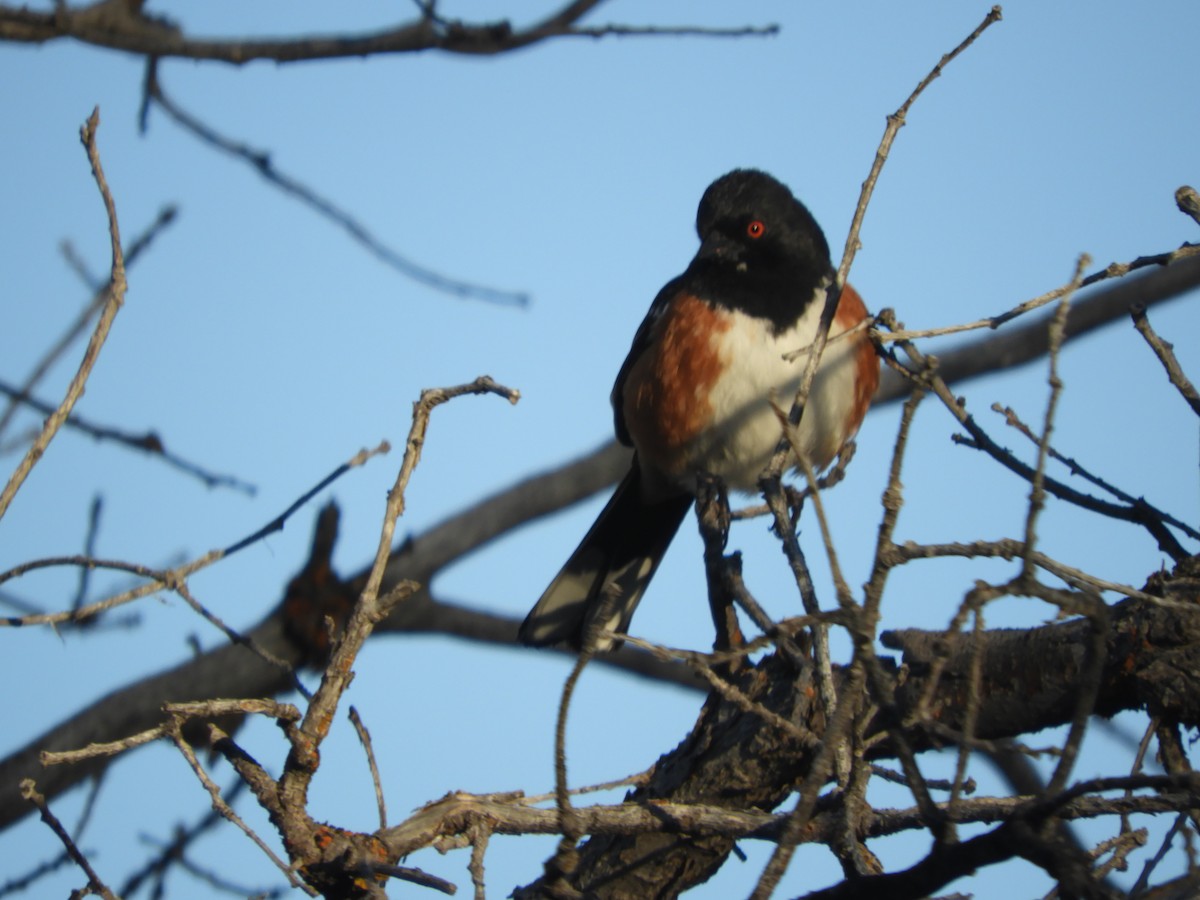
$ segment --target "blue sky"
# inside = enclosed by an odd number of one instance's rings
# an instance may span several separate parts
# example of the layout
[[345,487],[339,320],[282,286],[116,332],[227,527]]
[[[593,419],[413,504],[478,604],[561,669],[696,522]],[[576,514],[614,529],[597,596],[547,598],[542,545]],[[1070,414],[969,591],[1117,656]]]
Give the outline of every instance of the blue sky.
[[[99,145],[127,240],[169,202],[181,215],[130,273],[129,296],[77,411],[96,422],[159,431],[174,451],[258,485],[256,497],[206,488],[153,461],[63,432],[0,523],[0,570],[32,558],[80,551],[92,496],[105,497],[98,555],[159,565],[227,544],[259,527],[340,462],[385,437],[400,446],[419,390],[489,374],[524,394],[515,408],[495,398],[465,398],[437,411],[398,534],[415,533],[522,477],[586,452],[610,437],[610,384],[653,294],[691,258],[695,204],[709,181],[736,165],[763,167],[792,186],[839,249],[889,112],[986,13],[987,4],[713,2],[606,3],[590,21],[728,26],[779,22],[777,38],[571,39],[491,59],[424,55],[286,66],[162,63],[159,76],[173,99],[224,133],[270,152],[276,166],[341,205],[405,256],[448,275],[531,294],[527,309],[456,300],[405,279],[242,165],[205,148],[156,111],[144,136],[136,130],[142,65],[121,55],[68,44],[0,48],[0,262],[5,278],[0,377],[19,382],[89,296],[57,249],[67,239],[97,275],[107,267],[106,223],[76,132],[95,104],[102,110]],[[919,99],[897,141],[868,214],[852,279],[872,309],[891,306],[910,327],[940,326],[992,314],[1067,281],[1081,251],[1101,266],[1195,241],[1197,227],[1174,208],[1174,188],[1200,180],[1194,51],[1200,8],[1192,2],[1049,4],[1020,0]],[[478,647],[445,639],[385,637],[365,649],[350,696],[374,734],[393,818],[450,790],[542,792],[550,787],[553,716],[567,663],[554,654]],[[1200,501],[1196,423],[1134,331],[1121,323],[1065,352],[1057,445],[1097,473],[1195,523]],[[189,634],[214,647],[221,638],[169,596],[140,603],[141,628],[85,637],[30,629],[3,635],[7,670],[21,687],[5,695],[3,753],[93,698],[187,657]],[[919,541],[1020,536],[1028,488],[974,452],[951,445],[952,420],[930,403],[918,415],[904,480],[908,491],[898,537]],[[686,734],[699,698],[595,669],[577,692],[569,742],[574,784],[599,782],[642,770]],[[203,814],[208,802],[175,752],[158,746],[116,765],[85,847],[112,882],[146,852],[139,839]],[[434,582],[439,597],[521,617],[590,524],[601,497],[478,552]],[[250,626],[266,614],[306,555],[315,503],[277,535],[193,580],[195,594],[234,626]],[[889,406],[868,417],[849,479],[826,499],[850,584],[865,580],[899,411]],[[200,35],[368,28],[392,21],[395,3],[157,3]],[[1143,533],[1051,504],[1041,527],[1048,554],[1135,586],[1165,560]],[[634,623],[640,635],[678,646],[710,645],[697,537],[685,526]],[[975,578],[1006,578],[1005,565],[945,564],[897,573],[884,607],[884,628],[943,626]],[[399,451],[341,479],[328,493],[344,510],[336,564],[354,572],[370,559]],[[362,755],[347,724],[331,739],[314,792],[314,814],[349,827],[370,828],[375,808]],[[1005,445],[1021,444],[986,408],[998,400],[1039,422],[1047,399],[1044,365],[966,385],[968,404]],[[785,567],[761,520],[735,530],[751,587],[776,616],[799,608]],[[535,876],[551,841],[496,839],[488,856],[490,890],[498,897]],[[230,828],[196,848],[251,886],[277,883],[269,864]],[[1150,314],[1194,378],[1200,376],[1194,295]],[[750,844],[698,897],[746,894],[768,852]],[[839,877],[827,850],[803,849],[778,896],[793,896]],[[1049,886],[1034,869],[1013,865],[1009,877],[959,886],[981,898],[1043,895]],[[52,610],[69,602],[75,572],[11,581],[4,589]],[[5,859],[33,862],[56,852],[51,834],[32,819],[4,835]],[[1008,600],[988,610],[989,625],[1025,625],[1054,615],[1031,601]],[[469,890],[465,853],[410,859]],[[283,746],[266,727],[247,729],[246,741],[262,761],[282,764]],[[57,400],[80,357],[76,348],[38,392]],[[918,857],[923,843],[886,841],[877,849],[892,866]],[[498,4],[442,4],[451,16],[497,18]],[[1101,743],[1077,774],[1116,774]],[[522,23],[556,6],[529,0],[504,9]],[[67,822],[79,812],[75,795],[55,804]],[[80,881],[68,871],[44,889],[61,892]],[[810,558],[821,557],[812,523],[803,529]],[[101,574],[95,593],[125,584]]]

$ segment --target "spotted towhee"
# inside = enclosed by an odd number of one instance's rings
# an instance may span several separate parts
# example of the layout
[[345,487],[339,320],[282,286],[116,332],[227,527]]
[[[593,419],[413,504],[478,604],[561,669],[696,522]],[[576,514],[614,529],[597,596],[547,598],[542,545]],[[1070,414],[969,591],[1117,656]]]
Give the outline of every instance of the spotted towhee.
[[[711,184],[699,203],[696,226],[702,244],[686,271],[661,289],[637,333],[611,393],[617,438],[636,449],[633,465],[600,516],[520,627],[520,640],[533,646],[560,643],[608,650],[615,643],[600,630],[625,632],[637,605],[692,502],[698,475],[719,477],[728,488],[753,492],[783,433],[771,401],[789,407],[802,377],[807,355],[788,361],[783,356],[814,344],[827,286],[836,278],[825,236],[808,210],[777,179],[757,170],[735,170]],[[879,361],[864,330],[836,342],[832,339],[868,316],[860,296],[848,285],[843,288],[827,344],[798,432],[798,443],[815,469],[826,467],[857,431],[879,381]]]

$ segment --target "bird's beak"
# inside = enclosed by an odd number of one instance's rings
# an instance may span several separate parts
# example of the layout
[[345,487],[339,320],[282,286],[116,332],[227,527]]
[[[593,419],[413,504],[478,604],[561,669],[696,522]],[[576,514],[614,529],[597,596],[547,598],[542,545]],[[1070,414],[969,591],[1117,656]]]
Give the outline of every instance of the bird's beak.
[[701,245],[696,255],[696,260],[720,260],[727,263],[739,263],[741,259],[741,247],[719,231],[712,231],[703,238]]

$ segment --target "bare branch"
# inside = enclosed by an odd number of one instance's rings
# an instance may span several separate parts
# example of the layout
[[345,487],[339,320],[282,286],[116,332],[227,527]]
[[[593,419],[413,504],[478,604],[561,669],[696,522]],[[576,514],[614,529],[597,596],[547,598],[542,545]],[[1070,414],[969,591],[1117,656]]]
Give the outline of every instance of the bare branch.
[[[381,587],[392,546],[396,522],[404,511],[404,495],[410,478],[419,462],[432,409],[452,399],[468,394],[498,394],[515,404],[519,399],[519,392],[498,384],[486,375],[471,383],[449,388],[424,390],[414,406],[412,425],[407,439],[405,452],[395,483],[389,492],[376,557],[357,602],[347,621],[301,722],[289,735],[292,747],[277,787],[278,796],[285,813],[275,821],[296,862],[313,863],[308,854],[337,853],[338,847],[312,840],[315,825],[307,814],[307,791],[319,765],[319,748],[329,732],[339,702],[353,675],[352,668],[358,653],[378,622],[384,619],[396,605],[415,592],[417,585],[411,582],[399,582],[381,597]],[[335,872],[321,877],[340,878],[343,873]]]
[[1173,345],[1161,339],[1150,325],[1144,305],[1137,305],[1130,310],[1135,326],[1157,356],[1167,373],[1169,379],[1197,415],[1200,415],[1200,394],[1183,371],[1174,354]]
[[[927,384],[969,434],[969,440],[960,438],[958,442],[984,452],[1016,474],[1032,483],[1035,477],[1035,470],[998,445],[975,421],[963,405],[950,391],[944,380],[936,374],[928,374],[928,360],[910,342],[901,342],[901,346],[917,366],[917,371],[910,371],[907,376],[922,384]],[[1122,505],[1107,502],[1076,490],[1056,480],[1047,477],[1043,479],[1044,488],[1057,497],[1080,507],[1116,519],[1141,525],[1153,536],[1162,550],[1178,562],[1188,555],[1162,520],[1140,504]]]
[[[577,809],[586,834],[594,835],[685,832],[698,837],[718,835],[742,839],[777,840],[787,822],[788,814],[774,814],[709,805],[656,801],[645,804],[596,805]],[[383,836],[396,852],[405,854],[443,843],[449,835],[467,833],[472,823],[485,821],[495,833],[508,835],[557,834],[558,822],[554,810],[537,808],[516,800],[456,792],[421,809],[407,821],[386,831]],[[1064,819],[1080,819],[1122,814],[1125,810],[1176,811],[1195,801],[1187,792],[1115,798],[1081,795],[1062,802],[1058,812]],[[1031,797],[1019,796],[937,804],[958,824],[999,822],[1029,802]],[[913,808],[875,810],[864,830],[864,837],[881,837],[924,826],[920,810]],[[804,838],[806,843],[824,843],[832,839],[835,819],[827,810],[817,815]],[[1161,778],[1148,784],[1172,783]]]
[[119,900],[100,878],[61,823],[49,808],[46,798],[37,791],[35,782],[31,779],[23,779],[20,788],[23,798],[38,808],[44,821],[62,842],[67,853],[76,864],[84,871],[88,878],[88,890],[99,895],[106,900]]
[[[1140,504],[1167,523],[1195,540],[1200,540],[1200,531],[1175,517],[1150,504],[1142,498],[1135,497],[1087,470],[1075,459],[1064,455],[1052,447],[1047,446],[1049,456],[1067,467],[1072,475],[1078,476],[1100,488],[1114,497],[1128,504]],[[1039,440],[1011,407],[1002,407],[997,402],[990,408],[1004,417],[1005,423],[1036,444]]]
[[[1065,330],[1066,339],[1072,340],[1128,315],[1134,305],[1141,304],[1147,307],[1179,297],[1200,285],[1200,255],[1190,255],[1155,271],[1132,278],[1126,278],[1101,291],[1089,294],[1074,303]],[[947,383],[956,383],[1032,362],[1048,352],[1048,327],[1050,315],[1034,319],[1021,327],[1004,329],[988,337],[966,343],[938,354],[938,372]],[[908,389],[894,373],[885,372],[875,404],[908,394]],[[903,328],[897,325],[896,332],[903,334]]]
[[270,154],[224,136],[186,111],[165,94],[157,77],[157,58],[151,58],[147,63],[145,86],[147,102],[154,102],[176,123],[206,144],[249,165],[259,173],[263,179],[343,229],[357,243],[378,259],[410,279],[438,291],[463,299],[474,299],[505,305],[528,306],[529,294],[473,284],[443,275],[410,260],[374,236],[369,229],[349,213],[298,180],[280,171],[271,160]]
[[55,557],[31,561],[0,572],[0,584],[30,572],[51,567],[74,566],[89,568],[108,568],[127,572],[147,580],[144,584],[99,601],[59,613],[41,613],[12,617],[0,617],[0,628],[82,621],[114,607],[128,603],[165,589],[174,590],[187,602],[237,642],[238,636],[216,617],[202,608],[186,591],[186,579],[195,573],[283,528],[286,520],[309,500],[347,471],[361,465],[374,456],[390,449],[386,441],[371,450],[364,449],[336,469],[289,506],[285,511],[260,529],[223,550],[212,550],[200,557],[166,571],[157,570],[146,566],[114,560],[104,560],[81,556]]
[[376,864],[370,868],[373,873],[385,875],[414,884],[436,890],[448,895],[456,893],[457,887],[452,883],[416,868],[404,866]]
[[386,828],[388,824],[386,806],[378,767],[369,732],[364,724],[360,715],[354,706],[350,706],[348,714],[365,752],[375,791],[380,824],[380,828]]
[[221,551],[222,556],[229,556],[275,532],[282,531],[288,518],[311,499],[347,472],[362,465],[375,456],[388,454],[391,448],[389,443],[385,440],[372,449],[364,448],[348,461],[339,466],[302,495],[278,516],[257,531],[243,538]]
[[68,6],[64,3],[48,13],[0,5],[0,40],[37,44],[67,37],[92,45],[148,57],[220,61],[238,66],[261,58],[281,63],[439,50],[447,53],[471,55],[495,55],[563,37],[694,35],[722,37],[765,36],[777,34],[778,26],[731,28],[644,28],[615,25],[590,27],[578,26],[579,19],[599,5],[602,0],[575,0],[547,18],[524,29],[516,29],[507,21],[470,23],[424,14],[416,20],[356,36],[327,36],[286,38],[277,40],[205,39],[189,37],[167,21],[142,15],[139,4],[128,4],[118,0],[98,0],[87,6]]
[[112,257],[109,280],[101,313],[80,365],[67,390],[66,396],[55,411],[47,417],[41,431],[0,494],[0,519],[4,515],[16,494],[68,416],[82,393],[86,382],[106,340],[116,315],[123,303],[126,287],[124,262],[115,207],[103,170],[95,140],[95,132],[99,125],[99,112],[97,107],[81,129],[81,139],[91,164],[93,175],[108,215]]
[[[1049,350],[1049,371],[1048,375],[1049,397],[1043,423],[1043,430],[1037,441],[1037,459],[1033,474],[1025,530],[1025,545],[1028,550],[1034,550],[1037,541],[1036,522],[1045,505],[1045,471],[1049,456],[1050,441],[1055,422],[1055,416],[1063,385],[1058,372],[1059,352],[1064,341],[1065,330],[1071,299],[1078,289],[1085,269],[1090,263],[1090,258],[1086,254],[1079,257],[1071,280],[1065,287],[1048,330]],[[1022,577],[1028,578],[1032,576],[1034,563],[1026,556],[1023,566]]]
[[166,733],[172,740],[210,796],[213,808],[245,833],[280,870],[292,886],[301,889],[310,896],[317,896],[317,892],[299,880],[294,872],[236,812],[226,802],[219,788],[208,775],[200,763],[191,747],[181,734],[178,720],[173,719]]
[[[252,496],[257,492],[256,486],[231,475],[215,473],[168,450],[161,436],[153,430],[138,434],[110,426],[97,425],[73,412],[64,422],[65,427],[78,431],[100,441],[111,441],[160,459],[165,463],[201,481],[209,488],[227,487]],[[0,379],[0,393],[9,397],[13,402],[13,406],[24,405],[44,416],[53,413],[54,407],[31,394],[28,387],[18,388]]]
[[[11,399],[0,418],[0,435],[6,430],[18,407],[18,400],[26,400],[34,388],[68,348],[85,330],[94,315],[104,307],[108,294],[107,286],[100,288],[65,332],[45,354],[19,388],[15,388],[16,396],[6,390]],[[128,270],[153,241],[177,216],[177,208],[169,205],[162,208],[153,223],[133,240],[125,251],[125,265]]]
[[859,235],[866,210],[884,164],[900,128],[906,123],[907,114],[915,102],[932,81],[939,77],[946,65],[963,52],[990,26],[1001,19],[1001,7],[997,5],[992,7],[981,23],[961,42],[952,50],[943,56],[898,109],[889,117],[871,169],[864,183],[846,240],[842,259],[838,271],[838,283],[845,283],[859,245]]

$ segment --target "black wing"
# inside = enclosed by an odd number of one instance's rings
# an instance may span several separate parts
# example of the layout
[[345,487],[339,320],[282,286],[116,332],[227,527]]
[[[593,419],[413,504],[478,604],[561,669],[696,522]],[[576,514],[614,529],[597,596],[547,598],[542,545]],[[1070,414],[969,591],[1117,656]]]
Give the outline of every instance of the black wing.
[[682,275],[669,282],[658,293],[634,336],[631,347],[618,373],[610,396],[614,417],[614,428],[618,441],[627,446],[632,446],[632,441],[625,423],[623,411],[623,389],[630,370],[648,346],[652,330],[665,311],[671,300],[680,291],[684,276]]

